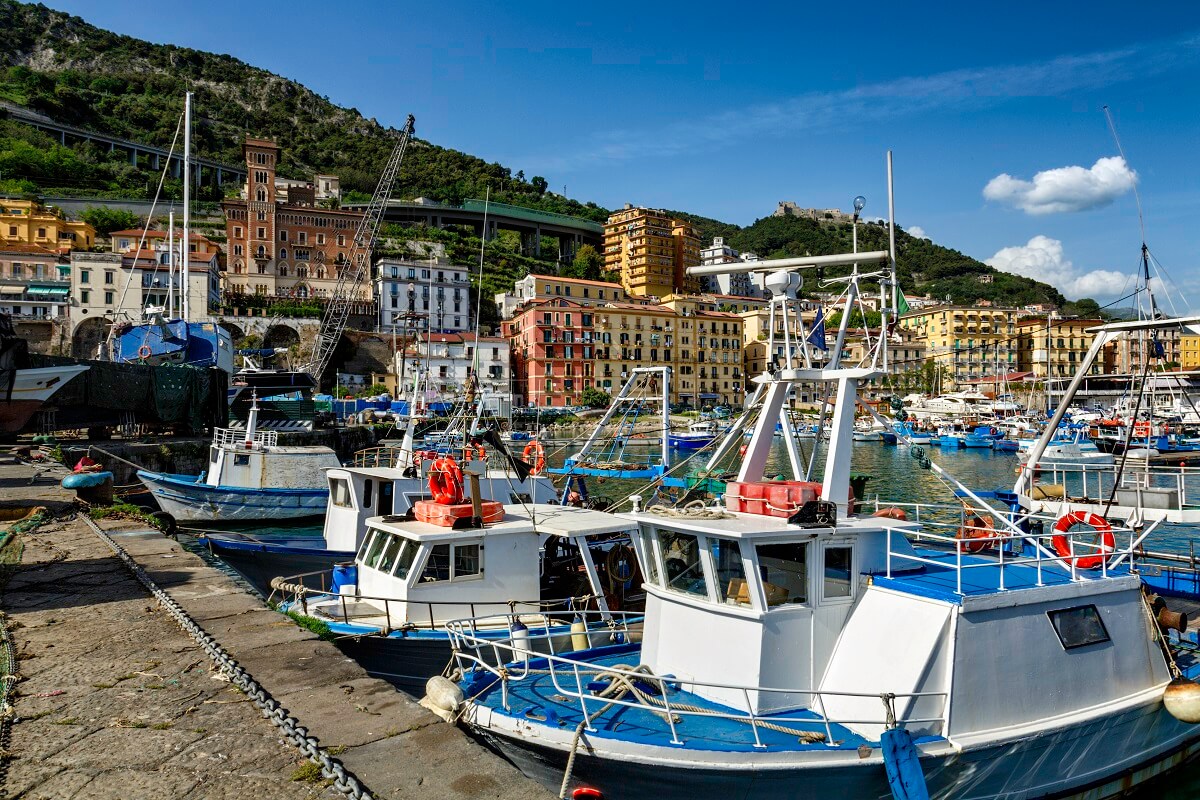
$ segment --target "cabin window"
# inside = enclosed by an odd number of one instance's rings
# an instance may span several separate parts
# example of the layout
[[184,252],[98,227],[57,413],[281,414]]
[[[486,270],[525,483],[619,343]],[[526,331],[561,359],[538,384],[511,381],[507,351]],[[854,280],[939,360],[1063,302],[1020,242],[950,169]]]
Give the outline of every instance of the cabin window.
[[463,544],[439,544],[431,547],[420,582],[449,581],[474,577],[482,573],[481,555],[482,547],[478,542]]
[[768,607],[784,604],[802,604],[807,602],[807,561],[808,545],[804,543],[790,542],[786,543],[757,545],[757,553]]
[[404,545],[396,561],[396,567],[393,574],[397,577],[403,579],[407,578],[410,571],[419,547],[416,543],[405,540]]
[[724,603],[748,606],[751,605],[750,595],[738,541],[710,538],[708,542],[716,576],[716,587],[719,600]]
[[368,553],[372,543],[372,538],[378,531],[374,529],[368,529],[365,534],[356,557],[357,561],[365,563]]
[[393,537],[385,532],[378,530],[374,538],[363,562],[368,567],[376,569],[383,551]]
[[700,557],[700,546],[696,536],[689,534],[659,529],[658,540],[665,573],[667,588],[675,591],[707,597],[707,589]]
[[657,560],[654,554],[653,541],[651,535],[647,533],[643,533],[640,537],[644,556],[643,560],[645,566],[647,583],[659,585],[659,577]]
[[248,466],[249,464],[250,458],[248,454],[235,454],[234,463],[235,466]]
[[389,535],[388,540],[383,549],[376,568],[381,572],[390,574],[396,562],[399,552],[406,542],[402,538],[394,535]]
[[1111,641],[1106,629],[1095,605],[1088,605],[1046,612],[1065,650]]
[[352,507],[349,488],[348,481],[344,479],[333,479],[331,482],[331,498],[334,505],[340,507]]
[[824,551],[824,572],[822,598],[827,599],[845,598],[851,596],[851,568],[852,548],[848,546],[827,546]]
[[210,447],[210,463],[216,464],[219,458],[219,449],[216,447]]
[[368,509],[371,508],[373,489],[373,481],[369,479],[364,481],[363,498],[363,506]]

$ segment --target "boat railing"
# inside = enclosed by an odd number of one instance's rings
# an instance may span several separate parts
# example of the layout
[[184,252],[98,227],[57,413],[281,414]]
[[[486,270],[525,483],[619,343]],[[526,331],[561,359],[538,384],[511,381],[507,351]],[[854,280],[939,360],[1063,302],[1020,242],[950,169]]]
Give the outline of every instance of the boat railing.
[[[245,448],[247,440],[246,430],[242,430],[226,428],[219,428],[214,431],[213,444],[218,447]],[[277,446],[279,432],[271,430],[256,430],[250,437],[250,449],[258,449],[273,448]]]
[[[1041,529],[1054,518],[1030,513],[1000,512],[995,509],[962,506],[960,524],[926,518],[919,534],[919,541],[930,542],[952,553],[953,560],[914,553],[906,546],[917,532],[892,527],[886,528],[887,544],[885,576],[890,579],[898,572],[907,572],[903,565],[916,564],[954,570],[955,576],[955,593],[963,597],[964,574],[969,570],[997,569],[996,592],[1011,591],[1008,570],[1030,567],[1035,570],[1035,586],[1046,586],[1045,570],[1060,569],[1068,573],[1072,582],[1106,578],[1124,562],[1131,564],[1141,552],[1140,545],[1149,531],[1117,526],[1112,527],[1112,546],[1095,532],[1052,531],[1017,532],[1012,529],[1034,520],[1041,522]],[[972,517],[981,521],[991,514],[1000,523],[983,526],[968,524]],[[996,557],[978,559],[986,551],[992,551]],[[1094,563],[1099,570],[1080,565]],[[897,508],[916,504],[897,504]],[[1060,553],[1065,544],[1066,554]]]
[[[520,642],[513,635],[497,637],[494,632],[507,626],[511,632],[517,616],[509,614],[449,621],[445,624],[458,665],[464,674],[477,669],[491,674],[500,686],[502,707],[511,713],[510,684],[548,675],[558,696],[578,704],[587,731],[594,733],[593,720],[611,705],[655,715],[666,724],[671,744],[683,746],[681,722],[686,716],[730,720],[747,724],[753,732],[756,748],[766,748],[761,731],[771,729],[800,734],[802,741],[835,745],[834,725],[925,726],[938,735],[944,728],[947,692],[876,693],[835,691],[806,688],[781,688],[706,681],[656,674],[644,667],[608,666],[581,660],[576,651],[556,652],[556,642],[572,641],[572,637],[554,631],[549,617],[537,628],[523,617]],[[605,629],[596,618],[599,612],[587,612],[585,618],[587,647],[630,643],[640,634],[641,614],[612,612]],[[833,719],[826,711],[826,698],[872,698],[880,701],[879,717]],[[752,697],[782,696],[789,705],[802,705],[818,717],[756,712]],[[694,694],[740,698],[741,708],[722,702],[722,709],[671,701],[669,691],[682,689]],[[935,698],[936,708],[924,716],[897,714],[897,704],[918,707],[924,698]]]
[[[491,600],[463,599],[430,601],[337,592],[332,589],[331,571],[318,571],[272,579],[268,602],[278,604],[307,617],[314,616],[312,612],[319,607],[320,619],[373,629],[385,637],[396,630],[436,629],[452,616],[469,613],[472,617],[506,610],[520,615],[553,612],[568,615],[596,607],[597,597],[593,595],[546,600]],[[383,617],[382,624],[366,623]]]
[[[1025,464],[1018,469],[1031,472],[1040,484],[1062,485],[1064,489],[1079,490],[1078,496],[1094,500],[1107,501],[1116,483],[1116,489],[1148,494],[1175,490],[1177,507],[1182,508],[1188,505],[1189,481],[1200,481],[1200,467],[1183,465],[1155,465],[1139,462],[1122,466],[1118,464],[1106,465],[1063,463],[1045,464],[1034,467]],[[1129,505],[1118,501],[1114,499],[1114,505]],[[1138,496],[1136,505],[1140,506],[1142,497]]]
[[[412,457],[406,449],[396,446],[381,446],[358,451],[353,456],[349,466],[353,468],[389,468],[402,469],[408,467],[412,461]],[[509,464],[500,453],[484,449],[488,469],[504,470]],[[449,451],[461,464],[464,460],[462,446],[455,446]],[[414,445],[413,451],[419,454],[433,451],[432,447]],[[476,453],[475,448],[471,448],[472,453]]]

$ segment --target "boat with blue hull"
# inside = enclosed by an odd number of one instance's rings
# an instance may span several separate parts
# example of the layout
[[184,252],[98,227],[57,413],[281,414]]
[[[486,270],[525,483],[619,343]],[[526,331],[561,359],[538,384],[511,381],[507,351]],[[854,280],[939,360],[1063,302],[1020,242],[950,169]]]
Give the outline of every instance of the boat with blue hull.
[[[755,419],[753,434],[721,504],[664,509],[638,507],[616,515],[631,523],[646,599],[640,642],[561,652],[550,636],[535,644],[525,630],[505,638],[479,636],[480,628],[517,630],[510,615],[475,616],[447,623],[459,665],[460,719],[503,754],[567,798],[577,789],[615,800],[733,795],[746,800],[900,797],[893,790],[900,775],[919,796],[955,798],[1117,797],[1200,751],[1200,658],[1169,631],[1188,628],[1187,616],[1152,604],[1138,570],[1151,527],[1121,525],[1093,513],[1034,512],[1021,505],[1059,419],[1046,426],[1012,492],[982,498],[913,446],[910,455],[949,495],[947,502],[899,503],[858,514],[850,501],[852,438],[859,386],[883,375],[877,368],[818,364],[802,327],[782,362],[794,366],[761,375],[746,415]],[[821,382],[835,395],[829,446],[820,482],[765,480],[772,430],[796,384]],[[891,260],[883,252],[722,266],[727,271],[768,271],[767,285],[800,285],[788,271]],[[1097,327],[1094,355],[1131,322]],[[1158,328],[1197,323],[1191,319],[1146,323]],[[789,452],[793,476],[806,475],[800,459]],[[740,429],[735,441],[718,444],[718,455],[743,443]],[[894,309],[883,304],[884,326]]]
[[[628,521],[601,512],[554,505],[503,505],[500,520],[480,527],[452,528],[397,516],[371,517],[352,566],[276,579],[271,586],[284,609],[323,621],[338,638],[339,646],[375,677],[382,678],[407,691],[419,692],[430,677],[442,674],[451,659],[451,640],[443,625],[466,614],[507,611],[503,626],[477,626],[474,631],[484,639],[508,639],[520,619],[529,619],[529,641],[550,643],[560,650],[624,640],[628,626],[614,624],[612,607],[629,608],[641,599]],[[585,621],[585,609],[596,609]]]

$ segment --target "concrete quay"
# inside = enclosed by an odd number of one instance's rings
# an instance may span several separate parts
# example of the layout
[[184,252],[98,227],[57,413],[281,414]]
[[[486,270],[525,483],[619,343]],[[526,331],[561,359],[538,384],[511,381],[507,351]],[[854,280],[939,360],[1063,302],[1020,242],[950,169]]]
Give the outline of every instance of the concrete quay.
[[[6,504],[43,504],[63,516],[19,537],[23,550],[20,562],[11,568],[0,599],[17,653],[19,675],[6,771],[0,767],[0,795],[14,798],[228,798],[258,796],[286,799],[342,797],[222,673],[82,519],[70,515],[69,494],[57,487],[57,468],[31,483],[34,466],[0,463],[0,495]],[[371,678],[330,643],[301,628],[238,587],[232,579],[164,536],[129,523],[105,520],[100,523],[149,576],[379,798],[549,798],[550,794],[454,727],[442,722],[386,683]]]

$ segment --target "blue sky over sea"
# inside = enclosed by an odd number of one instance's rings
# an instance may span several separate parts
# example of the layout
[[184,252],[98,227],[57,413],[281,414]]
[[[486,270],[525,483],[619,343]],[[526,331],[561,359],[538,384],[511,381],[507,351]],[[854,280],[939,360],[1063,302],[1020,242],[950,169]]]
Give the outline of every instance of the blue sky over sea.
[[[547,178],[552,190],[615,208],[625,202],[687,211],[744,225],[771,213],[778,201],[846,209],[856,194],[867,196],[866,216],[886,216],[885,152],[895,151],[897,222],[909,230],[1004,269],[1049,281],[1070,297],[1092,296],[1105,303],[1122,295],[1139,260],[1140,236],[1134,190],[1141,192],[1149,248],[1162,267],[1175,310],[1200,309],[1200,112],[1200,5],[1103,3],[744,4],[697,2],[687,4],[292,2],[158,4],[153,11],[127,0],[48,0],[48,4],[117,33],[229,54],[297,81],[380,122],[398,126],[413,112],[420,137]],[[1110,107],[1126,154],[1123,160],[1104,119],[1103,105]]]

